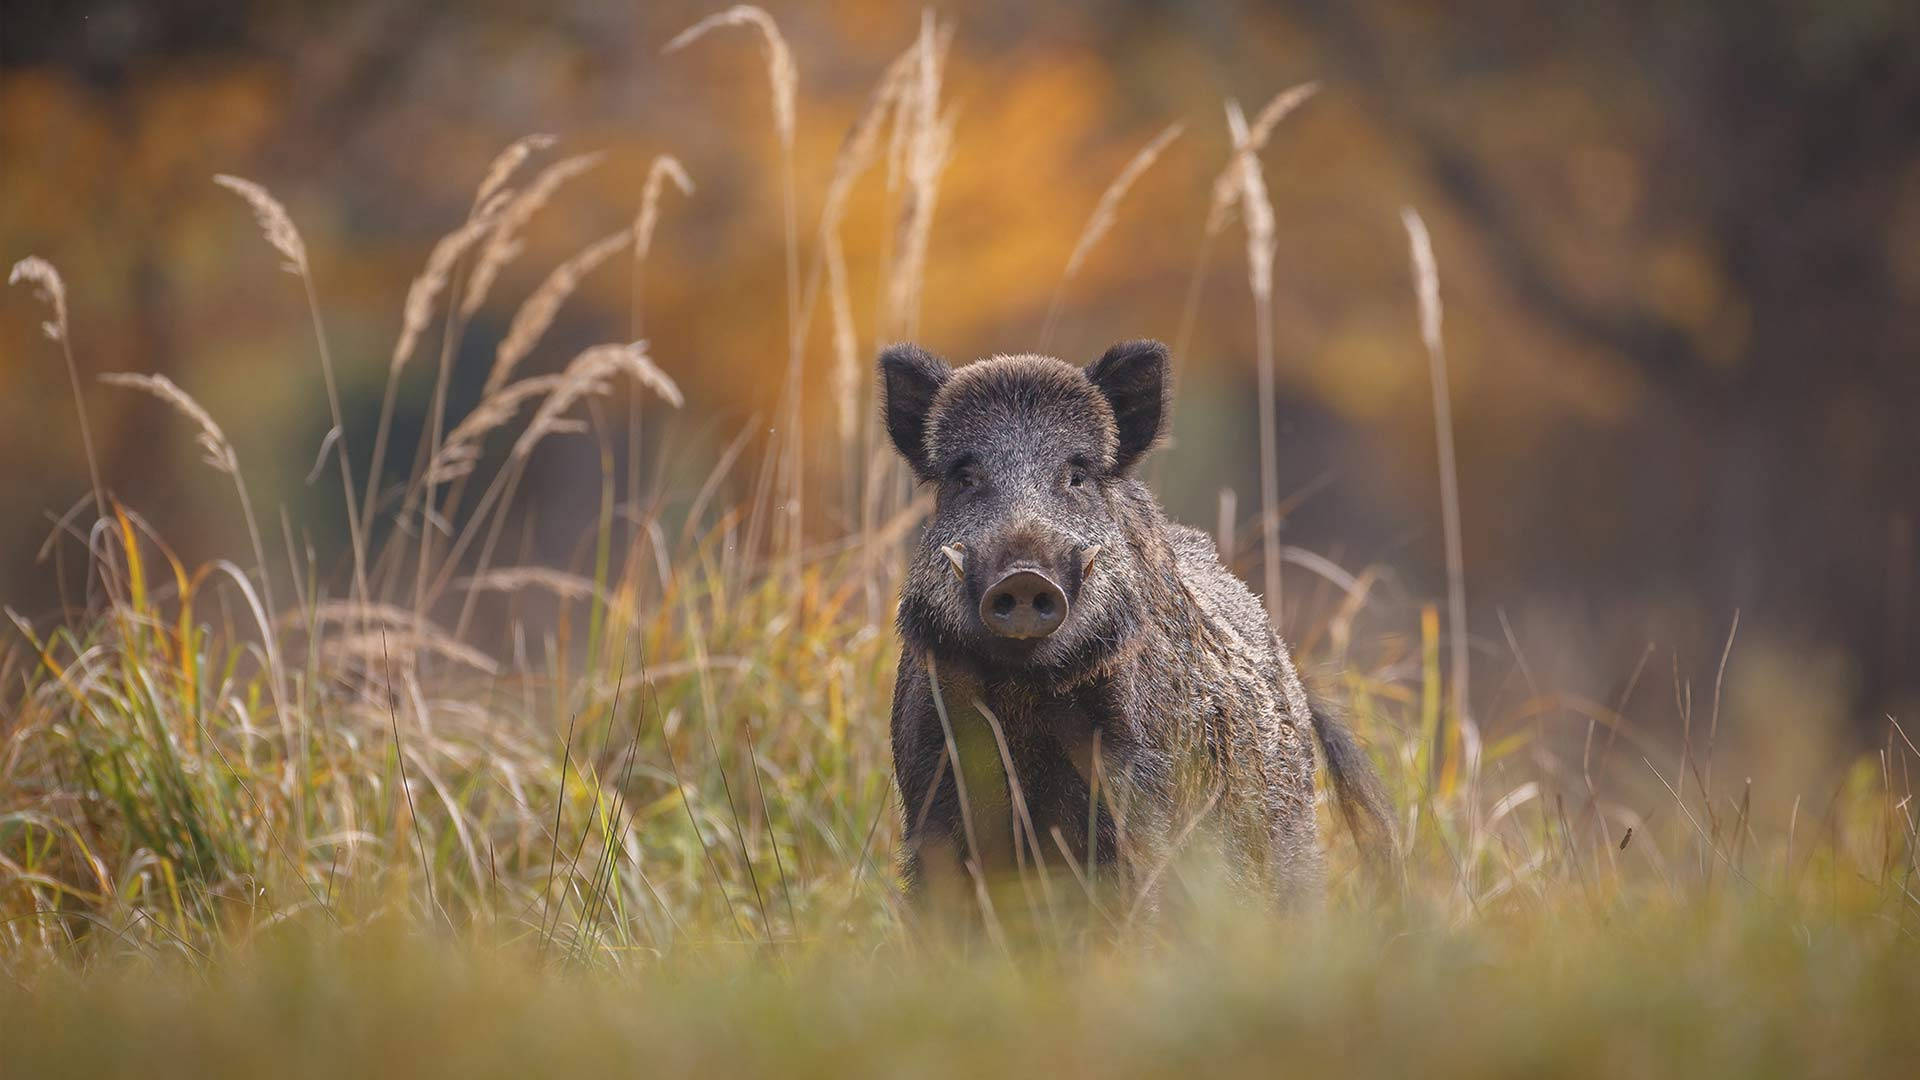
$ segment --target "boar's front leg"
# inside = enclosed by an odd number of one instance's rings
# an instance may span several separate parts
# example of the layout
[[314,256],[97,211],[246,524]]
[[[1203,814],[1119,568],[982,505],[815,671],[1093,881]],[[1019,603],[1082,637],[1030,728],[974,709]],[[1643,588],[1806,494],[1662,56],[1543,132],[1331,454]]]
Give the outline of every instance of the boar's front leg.
[[[892,736],[896,781],[901,798],[903,821],[902,877],[909,896],[921,903],[931,894],[964,898],[974,893],[968,861],[976,856],[969,848],[966,810],[948,753],[945,733],[935,701],[933,685],[923,660],[903,651],[897,676],[892,711]],[[954,704],[948,687],[948,704],[950,720]]]
[[1175,799],[1174,779],[1168,756],[1157,747],[1123,736],[1103,739],[1100,780],[1107,809],[1112,813],[1115,850],[1114,875],[1123,892],[1115,914],[1130,920],[1137,917],[1150,920],[1158,913],[1177,823],[1173,820]]
[[1174,774],[1168,753],[1106,695],[1097,691],[1092,698],[1081,697],[1054,732],[1075,774],[1074,783],[1062,786],[1041,812],[1049,821],[1066,825],[1066,843],[1075,859],[1095,869],[1104,907],[1121,919],[1132,913],[1148,918],[1158,907],[1159,883],[1152,881],[1154,867],[1163,863],[1173,834]]

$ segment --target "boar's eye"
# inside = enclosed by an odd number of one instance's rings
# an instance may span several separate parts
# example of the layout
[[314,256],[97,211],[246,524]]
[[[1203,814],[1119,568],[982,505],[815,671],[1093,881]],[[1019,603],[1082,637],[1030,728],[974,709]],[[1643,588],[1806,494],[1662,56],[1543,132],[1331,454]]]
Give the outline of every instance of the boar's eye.
[[1088,480],[1089,473],[1085,462],[1077,458],[1069,462],[1067,470],[1067,484],[1072,488],[1082,488]]
[[961,488],[971,490],[979,487],[981,482],[980,472],[971,458],[962,458],[949,469],[948,477]]

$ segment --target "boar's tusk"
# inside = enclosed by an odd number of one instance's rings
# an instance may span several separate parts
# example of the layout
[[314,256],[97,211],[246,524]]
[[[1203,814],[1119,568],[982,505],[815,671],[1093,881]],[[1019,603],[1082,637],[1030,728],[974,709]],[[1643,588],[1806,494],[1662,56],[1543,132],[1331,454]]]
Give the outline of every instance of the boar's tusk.
[[957,577],[964,577],[964,556],[961,547],[957,545],[943,545],[940,549],[941,553],[949,560]]
[[1101,545],[1096,544],[1088,546],[1081,554],[1081,572],[1083,577],[1089,574],[1095,559],[1102,549]]

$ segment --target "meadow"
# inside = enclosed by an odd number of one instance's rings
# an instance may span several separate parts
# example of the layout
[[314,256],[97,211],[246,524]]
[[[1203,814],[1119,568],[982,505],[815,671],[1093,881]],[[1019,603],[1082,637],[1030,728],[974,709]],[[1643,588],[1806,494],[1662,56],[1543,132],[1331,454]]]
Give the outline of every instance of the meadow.
[[[786,289],[756,315],[784,323],[788,347],[774,432],[745,428],[708,461],[642,459],[641,429],[666,410],[697,409],[641,341],[609,341],[540,374],[520,374],[585,274],[628,263],[636,336],[645,329],[646,255],[686,171],[662,156],[639,194],[634,224],[557,266],[516,309],[473,410],[452,411],[453,358],[531,220],[589,161],[534,135],[503,151],[405,296],[376,440],[351,445],[305,238],[270,190],[223,175],[309,309],[332,429],[314,471],[343,500],[344,537],[318,546],[303,523],[261,511],[219,419],[161,374],[108,374],[110,392],[147,394],[205,454],[205,484],[230,495],[248,543],[227,555],[175,550],[98,471],[38,554],[74,590],[57,617],[9,616],[0,656],[0,1074],[501,1074],[602,1068],[677,1074],[1245,1073],[1671,1075],[1903,1074],[1920,1055],[1920,844],[1913,803],[1914,725],[1896,716],[1826,789],[1786,793],[1714,765],[1722,728],[1792,720],[1722,714],[1721,677],[1740,646],[1735,616],[1716,666],[1696,673],[1648,646],[1618,701],[1588,702],[1538,684],[1521,647],[1470,655],[1448,407],[1441,264],[1415,211],[1404,218],[1422,323],[1407,355],[1431,369],[1449,567],[1447,596],[1406,606],[1377,596],[1380,573],[1282,543],[1272,335],[1274,224],[1258,155],[1315,86],[1287,89],[1250,116],[1227,104],[1235,148],[1212,189],[1204,243],[1243,241],[1250,307],[1213,313],[1255,322],[1264,482],[1245,517],[1227,500],[1214,531],[1371,752],[1397,807],[1399,889],[1383,895],[1363,881],[1351,838],[1321,798],[1331,878],[1324,909],[1284,917],[1211,891],[1203,868],[1182,879],[1193,913],[1145,925],[1068,863],[1043,878],[1039,915],[1002,921],[996,904],[1034,898],[1034,881],[981,892],[983,934],[926,924],[907,911],[894,873],[900,821],[885,729],[898,645],[889,621],[904,548],[928,508],[877,432],[870,360],[878,344],[914,335],[952,118],[940,86],[948,31],[930,19],[885,75],[835,160],[818,220],[800,221],[793,166],[794,60],[770,17],[739,7],[689,30],[670,50],[759,47],[785,176]],[[565,564],[522,561],[527,463],[557,438],[596,447],[598,508]],[[47,342],[9,344],[23,358],[67,366],[79,411],[56,434],[93,446],[74,334],[58,268],[26,257],[11,275],[45,304]],[[894,222],[873,298],[851,296],[838,230],[852,184],[882,177]],[[1139,178],[1180,130],[1147,143],[1094,206],[1052,301],[1045,337]],[[432,421],[415,446],[398,446],[389,422],[403,372],[433,370]],[[1622,719],[1635,695],[1672,699],[1671,727],[1645,731]],[[1516,690],[1470,708],[1469,667]],[[806,399],[831,401],[829,431],[807,430]],[[1083,892],[1077,917],[1053,913],[1053,889]]]

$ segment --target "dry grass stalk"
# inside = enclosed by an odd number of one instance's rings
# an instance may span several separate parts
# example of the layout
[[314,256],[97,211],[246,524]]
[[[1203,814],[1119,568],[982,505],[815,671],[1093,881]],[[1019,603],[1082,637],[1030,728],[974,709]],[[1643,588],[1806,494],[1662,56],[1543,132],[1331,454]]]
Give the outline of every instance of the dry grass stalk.
[[[543,208],[562,184],[597,165],[604,155],[596,152],[563,159],[542,171],[524,191],[508,195],[499,211],[493,228],[481,230],[490,235],[471,273],[464,298],[459,309],[463,317],[471,316],[485,301],[501,270],[519,255],[522,248],[520,234],[533,215]],[[485,216],[483,210],[476,218]]]
[[844,252],[838,233],[854,183],[878,159],[880,136],[889,114],[896,111],[908,77],[918,60],[918,42],[891,62],[838,151],[823,201],[819,230],[820,256],[809,278],[801,334],[805,339],[821,277],[826,276],[834,335],[835,361],[833,380],[839,433],[843,444],[850,444],[858,425],[861,366],[858,354],[858,337],[847,292]]
[[502,190],[489,193],[463,224],[437,241],[422,272],[411,282],[403,312],[403,326],[390,362],[374,443],[361,516],[370,526],[378,498],[399,378],[431,316],[437,295],[446,288],[458,261],[512,206],[511,192]]
[[159,399],[190,420],[198,429],[196,441],[202,450],[204,461],[219,472],[238,478],[239,472],[237,456],[224,432],[210,414],[195,400],[164,375],[151,375],[135,373],[109,373],[99,376],[102,382],[145,392]]
[[901,190],[908,182],[908,158],[919,118],[915,110],[916,103],[926,99],[929,59],[936,72],[932,81],[937,88],[937,70],[951,45],[953,25],[938,27],[930,50],[926,32],[929,18],[924,12],[921,30],[913,45],[894,62],[900,70],[889,67],[888,78],[899,78],[887,147],[887,184],[889,192]]
[[409,361],[419,338],[431,321],[438,296],[447,286],[457,262],[505,216],[501,201],[497,195],[474,216],[436,243],[422,272],[410,284],[403,311],[403,325],[390,362],[391,371],[398,372]]
[[[1228,224],[1241,194],[1243,165],[1238,151],[1215,179],[1212,188],[1209,210],[1202,238],[1190,278],[1174,351],[1176,357],[1187,355],[1198,312],[1201,287],[1213,240]],[[1279,123],[1318,92],[1321,84],[1309,81],[1279,93],[1261,110],[1247,130],[1246,147],[1255,154],[1264,149],[1273,131]]]
[[[937,26],[930,12],[925,12],[916,44],[889,69],[888,81],[898,80],[892,91],[891,121],[886,152],[886,192],[898,196],[893,229],[885,235],[881,258],[885,269],[875,290],[875,336],[883,341],[911,338],[917,334],[927,243],[941,175],[950,154],[956,112],[939,113],[940,73],[953,38],[953,23]],[[872,552],[874,528],[913,496],[901,464],[881,450],[875,395],[868,393],[858,460],[868,471],[859,486],[863,548]],[[869,610],[877,617],[885,589],[878,574],[882,560],[875,560],[863,586]]]
[[853,185],[861,174],[877,159],[880,142],[879,137],[890,113],[896,113],[906,91],[907,81],[917,70],[921,46],[917,43],[891,62],[870,97],[867,105],[850,130],[839,151],[826,190],[821,218],[823,232],[838,226]]
[[322,656],[335,660],[358,660],[379,671],[388,664],[412,666],[418,656],[431,653],[490,676],[499,674],[499,664],[489,656],[446,635],[421,633],[417,630],[386,630],[376,634],[359,634],[330,640],[322,644],[319,651]]
[[512,420],[527,401],[548,393],[558,386],[562,377],[558,374],[533,376],[508,385],[484,398],[453,430],[431,460],[428,471],[430,481],[437,484],[445,483],[470,473],[478,461],[481,441],[486,435]]
[[[586,349],[569,364],[512,449],[508,466],[495,476],[454,543],[430,589],[424,589],[415,603],[422,607],[426,599],[439,596],[450,582],[451,574],[491,511],[492,521],[477,559],[475,576],[486,572],[530,453],[548,435],[582,430],[582,424],[564,419],[564,414],[583,398],[610,393],[617,376],[624,374],[678,408],[684,401],[676,384],[647,357],[644,341],[625,345],[609,344]],[[464,636],[478,593],[469,591],[454,631],[456,638]]]
[[[330,440],[339,465],[354,564],[354,585],[363,596],[367,592],[365,542],[349,451],[345,439],[344,416],[323,324],[320,318],[317,296],[309,269],[304,242],[284,207],[259,183],[226,174],[216,174],[214,182],[240,195],[252,208],[268,242],[288,260],[284,267],[301,279],[316,339],[333,426]],[[323,444],[320,458],[323,462],[327,447]]]
[[1410,256],[1414,272],[1422,342],[1431,355],[1444,357],[1444,348],[1442,334],[1442,308],[1438,286],[1437,264],[1432,250],[1430,236],[1421,216],[1412,207],[1402,207],[1402,220],[1409,237]]
[[[505,183],[532,154],[553,144],[553,137],[532,134],[514,142],[492,161],[479,186],[467,221],[439,241],[421,274],[410,284],[402,331],[390,365],[369,474],[362,517],[371,522],[376,501],[399,376],[430,316],[435,297],[445,288],[459,259],[488,232],[490,223],[497,223],[518,204]],[[479,305],[476,297],[485,291],[469,290],[460,310],[467,315]],[[536,187],[568,163],[563,161],[536,178]]]
[[[424,493],[419,502],[421,516],[415,592],[417,613],[424,619],[425,583],[432,550],[435,519],[435,485],[429,469],[432,449],[441,443],[444,428],[446,401],[451,379],[454,349],[472,309],[455,305],[450,294],[448,315],[444,322],[441,348],[429,413],[430,418],[414,456],[414,483],[425,483]],[[508,191],[494,196],[471,217],[461,232],[477,241],[479,236],[492,230],[496,241],[507,226],[501,218],[519,201]],[[450,276],[469,242],[460,246],[445,263],[445,274]],[[466,295],[468,303],[476,305],[484,290],[470,289]],[[410,486],[405,506],[412,508],[414,488]],[[413,311],[409,304],[408,320],[412,325]]]
[[66,342],[68,335],[68,316],[64,283],[56,268],[42,257],[28,256],[13,264],[9,277],[9,285],[27,282],[35,286],[35,296],[53,309],[54,319],[42,323],[42,331],[51,341]]
[[594,582],[586,577],[545,567],[524,566],[494,569],[456,582],[464,589],[486,591],[515,592],[531,589],[539,589],[550,593],[563,600],[575,600],[591,598],[599,591]]
[[475,209],[483,205],[502,189],[515,172],[534,154],[549,148],[557,141],[554,136],[545,134],[532,134],[515,141],[492,160],[477,190],[474,202]]
[[[691,196],[695,185],[679,160],[670,154],[659,154],[652,160],[643,190],[641,206],[633,226],[635,244],[632,279],[630,337],[641,338],[643,328],[642,313],[644,305],[645,265],[650,253],[659,217],[661,196],[667,181],[671,180],[684,196]],[[640,500],[642,403],[639,395],[632,395],[628,405],[628,441],[627,494],[629,506],[637,506]]]
[[25,282],[33,285],[36,297],[53,309],[54,319],[42,323],[42,330],[48,338],[60,344],[67,367],[76,408],[83,448],[87,459],[97,516],[105,517],[105,496],[76,364],[72,353],[65,287],[61,276],[51,263],[37,256],[28,256],[13,264],[8,279],[10,285]]
[[564,430],[563,416],[574,404],[586,397],[605,395],[611,391],[614,378],[622,374],[628,375],[638,384],[652,390],[676,408],[684,402],[679,389],[647,356],[644,341],[630,344],[610,344],[591,347],[578,355],[561,374],[559,382],[537,410],[528,427],[516,442],[512,454],[517,461],[523,461],[537,444],[548,435]]
[[[403,331],[390,370],[382,420],[376,439],[376,469],[383,464],[377,452],[383,452],[391,402],[401,368],[412,351],[413,343],[431,321],[438,294],[448,287],[459,261],[480,239],[495,228],[504,209],[514,201],[510,193],[504,192],[495,195],[461,226],[441,240],[431,253],[426,268],[410,287],[403,318]],[[456,312],[450,295],[436,380],[431,399],[430,418],[414,456],[415,483],[425,479],[425,496],[418,501],[422,512],[418,577],[424,578],[430,550],[434,509],[433,483],[422,463],[430,460],[431,449],[440,443],[447,390],[451,374],[452,348],[465,314]],[[402,516],[413,508],[415,488],[410,485]],[[370,479],[369,498],[374,497]]]
[[[411,653],[431,652],[490,673],[497,670],[495,662],[483,653],[461,642],[434,623],[418,618],[413,611],[391,604],[355,601],[330,601],[314,606],[311,623],[312,632],[318,633],[323,626],[353,627],[355,632],[326,640],[319,649],[325,655],[379,658],[381,637],[386,636],[397,657],[401,650]],[[303,618],[305,613],[290,613],[280,619],[283,624]]]
[[[1307,82],[1291,88],[1275,96],[1261,111],[1247,128],[1244,151],[1256,155],[1265,148],[1276,126],[1320,90],[1319,82]],[[1233,209],[1241,194],[1244,168],[1240,156],[1243,149],[1236,137],[1235,158],[1214,180],[1206,228],[1207,238],[1217,235],[1229,221]]]
[[1272,317],[1272,269],[1276,244],[1274,216],[1251,132],[1237,102],[1229,101],[1225,108],[1233,142],[1237,193],[1245,226],[1249,281],[1255,300],[1260,445],[1263,578],[1263,596],[1270,620],[1277,626],[1282,614],[1280,520],[1277,468],[1277,428]]
[[662,52],[674,52],[719,27],[750,26],[758,30],[762,42],[773,105],[774,126],[782,148],[783,180],[783,220],[785,236],[788,364],[781,395],[784,419],[775,447],[783,470],[783,496],[779,504],[784,517],[785,570],[790,577],[797,574],[799,549],[802,541],[805,437],[802,398],[804,344],[801,333],[796,180],[794,159],[797,71],[789,49],[774,20],[763,9],[750,5],[738,5],[703,19],[671,40]]
[[[315,626],[352,623],[363,624],[372,627],[384,626],[401,627],[413,625],[415,621],[412,611],[394,605],[376,602],[339,600],[323,602],[315,605],[311,613],[311,623]],[[281,623],[304,622],[307,618],[307,612],[295,612],[282,616]]]
[[889,276],[888,291],[893,337],[911,337],[916,330],[928,240],[937,200],[939,180],[951,153],[954,114],[941,115],[939,105],[946,37],[937,34],[930,11],[923,18],[916,69],[897,117],[896,129],[900,171],[905,180],[903,202],[897,227],[895,259]]
[[652,161],[643,190],[642,203],[632,229],[635,246],[636,263],[643,262],[650,254],[651,246],[659,215],[660,197],[666,181],[671,180],[684,196],[689,196],[695,191],[695,185],[679,160],[670,154],[660,154]]
[[1130,160],[1103,193],[1068,261],[1064,277],[1070,281],[1081,267],[1090,251],[1110,230],[1115,221],[1119,204],[1139,177],[1154,164],[1169,144],[1183,132],[1184,124],[1174,123],[1165,128]]
[[193,422],[197,429],[196,441],[202,450],[206,463],[232,479],[257,563],[265,609],[259,612],[276,708],[284,723],[291,722],[285,704],[284,672],[280,660],[278,646],[264,612],[278,610],[273,598],[272,579],[256,517],[231,442],[212,416],[194,399],[165,376],[134,373],[109,373],[99,376],[106,384],[138,390],[154,396]]
[[1469,668],[1466,601],[1457,473],[1447,369],[1442,332],[1442,314],[1437,267],[1427,226],[1417,211],[1410,206],[1401,208],[1402,223],[1408,235],[1419,310],[1421,334],[1428,357],[1434,411],[1448,581],[1449,635],[1452,714],[1464,733],[1473,731],[1468,711]]
[[1234,145],[1235,191],[1245,224],[1250,281],[1256,294],[1270,297],[1272,288],[1272,269],[1276,246],[1274,217],[1263,173],[1247,123],[1237,101],[1227,103],[1228,122]]
[[710,31],[718,28],[751,26],[760,33],[771,92],[776,131],[784,146],[791,148],[795,135],[797,72],[790,50],[775,21],[765,10],[753,5],[738,5],[704,18],[675,37],[663,48],[663,53],[674,52],[706,35]]
[[532,349],[550,327],[560,307],[575,290],[582,279],[633,239],[633,232],[623,229],[590,246],[555,268],[515,313],[507,333],[497,348],[495,362],[486,380],[483,393],[492,394],[504,385],[515,367]]
[[1256,150],[1263,149],[1277,124],[1283,120],[1320,90],[1320,82],[1310,81],[1281,92],[1268,102],[1256,116],[1250,128],[1250,141]]
[[1130,159],[1100,197],[1070,256],[1061,280],[1056,287],[1041,334],[1042,350],[1050,339],[1057,320],[1066,285],[1076,276],[1090,252],[1111,229],[1116,219],[1119,205],[1132,186],[1155,162],[1168,145],[1184,131],[1184,124],[1176,123],[1168,126]]
[[851,445],[857,432],[860,413],[859,402],[862,365],[858,353],[857,337],[846,278],[845,260],[838,232],[834,230],[823,234],[823,252],[826,263],[835,356],[832,382],[837,408],[838,433],[843,446]]
[[225,174],[216,174],[213,182],[236,193],[250,205],[268,243],[288,260],[284,266],[287,271],[305,277],[309,270],[304,242],[284,207],[264,187],[253,181]]

